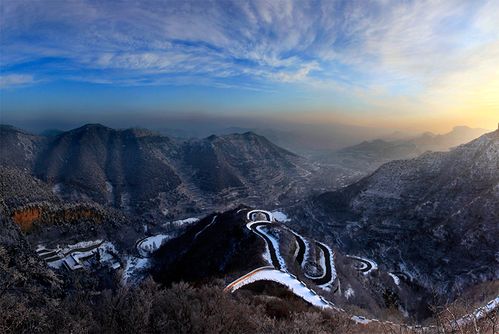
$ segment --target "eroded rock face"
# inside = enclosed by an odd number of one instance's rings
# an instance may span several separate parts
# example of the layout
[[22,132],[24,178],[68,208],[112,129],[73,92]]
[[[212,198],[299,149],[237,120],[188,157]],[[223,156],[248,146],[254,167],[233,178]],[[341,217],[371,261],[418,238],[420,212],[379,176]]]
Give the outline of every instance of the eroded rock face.
[[390,162],[384,165],[371,175],[352,185],[339,191],[322,194],[294,213],[302,219],[304,227],[314,234],[325,234],[347,252],[365,254],[375,258],[390,271],[401,271],[416,279],[419,283],[431,289],[437,288],[439,292],[455,291],[478,282],[499,278],[497,255],[499,251],[497,242],[499,215],[499,129],[446,153],[428,153],[414,159]]
[[16,210],[12,215],[14,222],[19,225],[22,231],[25,232],[29,231],[32,227],[34,222],[40,220],[41,216],[41,209],[37,207],[28,207],[30,208],[20,209]]

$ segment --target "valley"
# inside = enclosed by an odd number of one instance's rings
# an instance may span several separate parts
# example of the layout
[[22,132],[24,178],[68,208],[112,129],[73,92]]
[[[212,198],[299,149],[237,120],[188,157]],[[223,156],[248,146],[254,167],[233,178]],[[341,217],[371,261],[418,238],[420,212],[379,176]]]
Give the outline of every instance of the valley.
[[[334,313],[357,326],[366,326],[375,332],[419,330],[430,333],[470,326],[474,321],[486,322],[497,313],[498,297],[494,285],[497,280],[496,244],[499,197],[498,130],[446,152],[428,152],[411,159],[389,161],[369,175],[366,169],[329,164],[296,155],[253,133],[234,134],[189,140],[172,139],[144,130],[116,130],[97,125],[88,125],[50,138],[26,134],[20,130],[3,126],[0,134],[2,150],[9,151],[9,156],[0,158],[1,208],[4,233],[0,246],[10,254],[22,254],[37,263],[37,268],[57,286],[74,278],[95,281],[97,292],[118,286],[139,287],[149,279],[167,287],[183,280],[197,285],[216,281],[237,298],[248,295],[255,296],[277,284],[292,294],[300,305]],[[453,320],[442,325],[439,310],[480,284],[490,284],[481,297],[471,298],[467,310],[458,312]]]

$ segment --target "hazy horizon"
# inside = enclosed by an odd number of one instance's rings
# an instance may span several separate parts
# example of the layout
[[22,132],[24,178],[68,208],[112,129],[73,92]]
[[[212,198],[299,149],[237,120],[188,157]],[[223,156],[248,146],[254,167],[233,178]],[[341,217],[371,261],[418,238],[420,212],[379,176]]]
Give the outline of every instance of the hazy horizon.
[[69,131],[90,124],[97,124],[116,129],[141,128],[158,131],[167,130],[184,130],[190,133],[204,133],[196,136],[207,136],[223,130],[232,130],[238,132],[256,129],[265,130],[290,131],[298,129],[319,129],[333,132],[345,129],[362,132],[365,138],[376,138],[390,135],[395,133],[399,133],[409,136],[414,136],[429,132],[437,135],[449,133],[457,127],[467,127],[473,129],[481,129],[494,132],[494,128],[488,128],[474,127],[467,124],[455,124],[444,127],[414,127],[382,127],[367,125],[362,125],[344,122],[319,123],[309,122],[293,119],[283,120],[276,118],[262,116],[242,115],[233,116],[227,115],[217,115],[202,113],[153,114],[139,114],[115,113],[111,115],[89,115],[77,117],[64,117],[68,114],[56,115],[52,113],[48,113],[42,118],[25,119],[19,118],[9,118],[1,117],[0,124],[11,125],[21,129],[35,133],[41,133],[47,130]]

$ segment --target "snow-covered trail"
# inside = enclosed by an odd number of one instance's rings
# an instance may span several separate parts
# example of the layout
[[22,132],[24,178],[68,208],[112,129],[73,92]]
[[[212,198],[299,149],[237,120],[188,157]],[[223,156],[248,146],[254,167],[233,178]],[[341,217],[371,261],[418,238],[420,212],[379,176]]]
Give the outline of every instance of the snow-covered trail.
[[145,237],[140,239],[136,242],[136,249],[139,255],[144,258],[151,257],[153,252],[160,248],[165,241],[171,239],[171,235],[161,234],[157,234],[157,235]]
[[493,311],[497,308],[499,307],[499,296],[497,296],[497,297],[487,303],[485,306],[477,308],[475,311],[458,319],[455,323],[456,327],[464,325],[480,319],[484,317],[489,313]]
[[[247,213],[247,219],[248,221],[252,221],[254,222],[258,220],[260,221],[264,221],[271,222],[274,220],[273,215],[271,212],[264,210],[256,209],[258,210],[252,210]],[[266,216],[266,220],[257,219],[256,216],[257,214],[261,214],[265,216]]]
[[[278,270],[270,266],[258,268],[244,275],[227,285],[224,291],[232,293],[245,286],[258,281],[269,281],[278,283],[286,287],[294,294],[313,306],[323,309],[331,309],[339,312],[346,313],[343,309],[336,306],[319,295],[313,290],[307,287],[305,283],[301,281],[291,273]],[[364,317],[355,315],[350,317],[351,320],[360,324],[366,324],[374,321],[378,323],[378,320],[372,319],[367,319]]]
[[[306,286],[307,285],[296,278],[293,274],[276,269],[270,266],[258,268],[244,275],[227,285],[227,287],[223,290],[232,293],[246,285],[259,281],[270,281],[275,282],[287,287],[292,293],[301,298],[308,303],[314,306],[324,309],[332,309],[339,312],[346,313],[343,309],[335,306],[332,302],[328,301],[311,289]],[[453,327],[461,327],[475,320],[485,317],[487,313],[492,312],[495,308],[499,307],[499,295],[483,307],[478,308],[471,314],[462,317],[454,322]],[[352,315],[350,319],[359,324],[367,324],[373,322],[394,326],[404,327],[412,329],[415,328],[423,330],[437,330],[437,326],[414,326],[403,324],[399,324],[389,321],[381,321],[377,319],[370,319],[357,315]]]
[[291,290],[296,295],[310,304],[324,309],[333,307],[332,303],[329,302],[312,290],[308,288],[305,284],[297,279],[296,276],[284,271],[278,270],[272,267],[262,267],[256,269],[232,282],[225,289],[225,291],[233,292],[246,285],[259,281],[269,281],[276,282],[285,286]]
[[362,266],[357,269],[362,272],[365,275],[369,274],[371,271],[379,269],[377,263],[372,260],[365,258],[357,256],[355,256],[347,255],[347,257],[354,259],[360,262],[361,262]]
[[194,239],[194,240],[198,238],[199,234],[200,235],[211,226],[215,223],[217,216],[216,214],[212,219],[212,221],[208,224],[201,230],[195,234]]
[[321,287],[325,287],[333,283],[336,278],[336,269],[334,263],[334,254],[330,247],[322,243],[317,242],[318,247],[322,250],[324,258],[322,260],[324,261],[323,266],[325,270],[325,274],[323,278],[314,282]]

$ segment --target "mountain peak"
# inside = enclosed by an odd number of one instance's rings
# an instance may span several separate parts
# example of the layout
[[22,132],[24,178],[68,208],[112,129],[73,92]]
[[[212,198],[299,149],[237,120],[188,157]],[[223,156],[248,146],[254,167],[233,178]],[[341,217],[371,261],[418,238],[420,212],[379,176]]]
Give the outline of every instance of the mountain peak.
[[237,132],[226,134],[220,137],[227,138],[257,138],[261,137],[254,132],[252,131],[247,131],[243,133]]
[[89,132],[104,131],[108,132],[109,131],[115,131],[111,128],[110,128],[98,123],[89,123],[79,127],[70,130],[64,133],[76,133]]
[[79,129],[84,130],[101,129],[112,129],[110,128],[105,126],[99,123],[88,123],[76,129],[77,130]]
[[423,133],[422,132],[421,137],[427,137],[431,138],[436,136],[435,134],[429,131],[427,131]]
[[243,132],[243,136],[250,137],[259,137],[259,135],[252,131],[248,131],[244,133]]
[[454,126],[452,130],[453,131],[459,131],[466,130],[470,130],[471,128],[465,125],[461,125],[459,126]]

